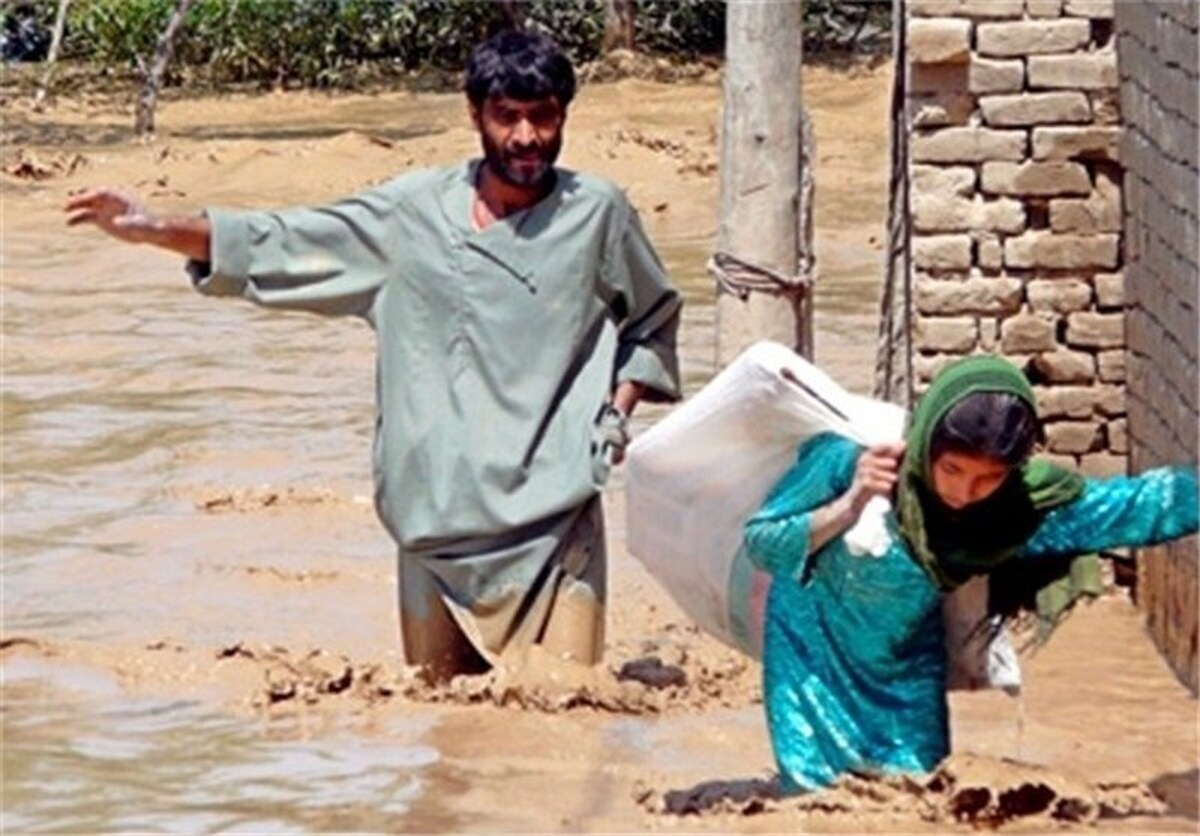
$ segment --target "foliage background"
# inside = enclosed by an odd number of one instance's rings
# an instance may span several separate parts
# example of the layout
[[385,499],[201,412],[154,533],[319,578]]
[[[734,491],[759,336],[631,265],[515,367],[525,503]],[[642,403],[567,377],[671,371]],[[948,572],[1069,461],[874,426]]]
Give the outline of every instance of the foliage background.
[[[519,8],[528,27],[552,34],[578,64],[600,56],[604,27],[603,0],[529,0],[507,4],[493,0],[197,0],[179,38],[168,84],[192,81],[213,83],[248,82],[271,86],[351,87],[369,75],[420,70],[459,71],[473,43],[511,24],[510,9]],[[72,0],[61,58],[86,63],[99,74],[119,76],[134,73],[153,53],[156,41],[174,8],[174,0]],[[681,61],[719,57],[724,45],[725,0],[637,0],[636,49]],[[811,53],[838,51],[878,52],[887,50],[891,3],[885,0],[805,0],[805,49]],[[3,54],[6,60],[38,60],[44,55],[55,10],[55,0],[0,1]]]

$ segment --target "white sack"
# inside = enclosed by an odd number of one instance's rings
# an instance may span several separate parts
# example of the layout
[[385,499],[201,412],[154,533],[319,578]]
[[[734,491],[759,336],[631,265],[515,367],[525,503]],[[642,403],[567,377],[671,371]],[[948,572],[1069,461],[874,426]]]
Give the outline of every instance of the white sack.
[[[743,526],[794,461],[797,449],[806,439],[831,430],[866,446],[902,439],[905,415],[898,406],[849,393],[811,364],[783,345],[763,341],[750,347],[701,390],[632,442],[627,454],[626,523],[628,549],[664,587],[684,612],[709,634],[754,656],[761,652],[761,611],[770,578],[750,566],[742,548]],[[874,499],[846,535],[848,547],[868,560],[889,546],[884,517],[890,506],[885,499]],[[951,670],[969,672],[955,683],[974,686],[989,682],[987,657],[973,652],[972,659],[958,658]],[[1020,677],[1013,657],[994,667]],[[961,606],[954,611],[956,628],[968,616]],[[947,622],[948,634],[963,635]],[[974,606],[978,596],[965,603]]]

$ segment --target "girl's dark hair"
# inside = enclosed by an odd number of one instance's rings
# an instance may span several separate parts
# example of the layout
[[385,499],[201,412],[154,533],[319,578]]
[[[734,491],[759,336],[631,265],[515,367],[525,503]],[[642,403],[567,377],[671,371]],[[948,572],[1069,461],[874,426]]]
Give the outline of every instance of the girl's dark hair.
[[490,97],[501,96],[527,101],[554,96],[565,110],[574,95],[576,84],[574,72],[570,62],[551,39],[543,35],[512,30],[499,33],[473,48],[467,66],[464,88],[469,100],[478,108]]
[[978,392],[969,395],[950,409],[938,422],[931,435],[929,456],[931,461],[948,451],[976,454],[996,459],[1011,467],[1019,464],[1027,458],[1041,437],[1041,428],[1034,408],[1024,399],[1014,394],[1005,392]]

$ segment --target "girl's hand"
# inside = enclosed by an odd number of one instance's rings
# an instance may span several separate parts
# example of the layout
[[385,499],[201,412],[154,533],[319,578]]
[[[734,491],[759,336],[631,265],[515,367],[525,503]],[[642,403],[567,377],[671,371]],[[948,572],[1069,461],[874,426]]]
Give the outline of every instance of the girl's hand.
[[847,494],[854,514],[860,513],[865,505],[875,496],[891,497],[899,477],[899,469],[905,447],[903,441],[869,447],[861,453],[856,466],[853,482]]

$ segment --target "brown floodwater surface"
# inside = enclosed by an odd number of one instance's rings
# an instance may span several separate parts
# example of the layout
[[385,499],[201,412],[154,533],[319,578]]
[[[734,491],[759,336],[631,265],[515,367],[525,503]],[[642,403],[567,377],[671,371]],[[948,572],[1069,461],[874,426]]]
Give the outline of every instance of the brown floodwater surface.
[[[612,559],[607,665],[589,674],[534,665],[534,680],[488,679],[439,690],[415,682],[398,660],[392,545],[374,517],[370,469],[375,339],[363,322],[264,312],[240,301],[203,299],[188,286],[179,258],[64,227],[59,207],[71,191],[103,184],[129,186],[164,211],[192,211],[207,205],[264,207],[325,201],[421,166],[457,161],[478,148],[459,95],[395,93],[369,95],[277,94],[165,102],[155,144],[130,143],[123,102],[65,99],[42,115],[11,98],[4,105],[2,167],[45,173],[39,181],[2,173],[2,330],[3,579],[0,648],[4,832],[634,831],[966,831],[972,824],[928,817],[928,799],[878,785],[827,797],[824,807],[734,797],[769,780],[773,766],[759,699],[759,666],[699,634],[624,549],[622,473],[618,470],[605,497]],[[1012,778],[1000,766],[1014,759],[1023,782],[1051,782],[1060,798],[1099,798],[1117,786],[1133,800],[1077,825],[1138,832],[1196,832],[1196,705],[1154,652],[1131,605],[1119,593],[1076,615],[1050,647],[1028,661],[1023,704],[994,693],[954,697],[955,750],[981,758],[992,787]],[[572,109],[562,163],[613,178],[626,188],[687,301],[681,344],[686,389],[693,391],[714,373],[712,284],[704,269],[715,235],[718,85],[625,83],[585,86]],[[852,390],[870,391],[886,199],[888,69],[807,72],[804,90],[817,132],[817,361]],[[624,665],[651,657],[675,684],[661,690],[616,675]],[[705,790],[726,800],[691,815],[668,811]],[[1031,814],[1008,828],[1064,827]],[[658,406],[639,412],[639,427],[664,414]]]

